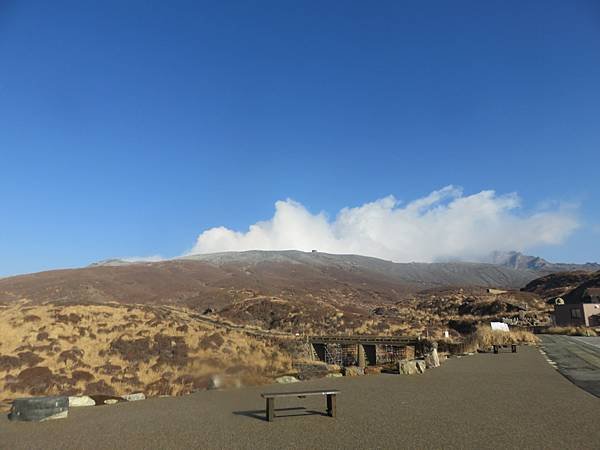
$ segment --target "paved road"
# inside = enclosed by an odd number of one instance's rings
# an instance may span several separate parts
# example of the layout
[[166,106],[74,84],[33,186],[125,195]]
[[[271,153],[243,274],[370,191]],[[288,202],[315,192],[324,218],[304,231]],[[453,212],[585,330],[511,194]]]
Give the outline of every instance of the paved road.
[[[572,384],[548,364],[537,348],[524,347],[517,353],[483,354],[448,360],[441,368],[411,376],[387,375],[315,380],[292,386],[283,385],[223,391],[207,391],[180,398],[157,398],[135,403],[73,409],[67,419],[38,423],[12,423],[0,418],[0,447],[13,449],[60,448],[70,449],[171,448],[233,449],[338,448],[384,449],[403,448],[511,448],[576,449],[597,448],[599,431],[600,400]],[[342,391],[338,399],[338,418],[334,419],[319,415],[326,407],[322,398],[291,399],[277,403],[279,417],[272,423],[264,421],[264,404],[259,395],[262,391],[307,389],[316,387],[336,388]]]
[[550,360],[564,376],[583,389],[597,396],[600,397],[600,337],[576,337],[552,335],[542,335],[542,348]]

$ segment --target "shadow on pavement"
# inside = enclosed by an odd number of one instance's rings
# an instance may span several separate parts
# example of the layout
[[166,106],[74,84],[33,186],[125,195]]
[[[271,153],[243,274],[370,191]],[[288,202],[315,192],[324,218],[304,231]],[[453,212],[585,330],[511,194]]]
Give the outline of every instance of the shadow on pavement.
[[[327,414],[320,411],[310,410],[303,407],[294,407],[292,408],[281,408],[275,409],[275,418],[279,419],[282,418],[287,418],[303,416],[314,415],[318,415],[327,416]],[[264,421],[267,421],[266,416],[266,410],[250,410],[248,411],[234,411],[233,414],[243,416],[249,417]],[[283,411],[285,414],[281,414]]]

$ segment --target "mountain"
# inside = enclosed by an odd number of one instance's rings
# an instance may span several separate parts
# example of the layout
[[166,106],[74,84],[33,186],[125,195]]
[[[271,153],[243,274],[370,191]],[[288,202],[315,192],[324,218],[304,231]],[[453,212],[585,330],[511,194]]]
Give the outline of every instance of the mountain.
[[446,286],[475,286],[516,288],[537,277],[537,273],[527,269],[516,269],[500,267],[491,264],[458,262],[436,263],[396,263],[376,258],[357,255],[341,255],[316,252],[290,251],[263,251],[229,252],[200,255],[193,255],[182,258],[184,260],[202,261],[220,267],[235,265],[242,265],[250,267],[258,267],[264,264],[274,264],[293,267],[297,270],[302,267],[306,270],[316,270],[325,273],[333,271],[352,278],[359,275],[375,280],[379,279],[396,284],[400,284],[412,290]]
[[35,303],[55,301],[71,303],[95,303],[116,302],[124,304],[181,304],[196,308],[221,308],[239,298],[257,295],[277,296],[286,298],[335,297],[334,292],[345,292],[364,301],[397,301],[408,294],[424,289],[451,286],[457,287],[476,286],[510,288],[518,288],[537,277],[536,271],[515,269],[487,264],[467,263],[413,263],[399,264],[379,259],[354,255],[334,255],[316,252],[308,253],[297,251],[248,251],[198,255],[169,261],[130,263],[113,261],[78,269],[57,270],[0,279],[0,302],[5,303],[24,298]]
[[518,270],[534,270],[534,271],[550,273],[576,271],[583,271],[592,272],[600,270],[600,264],[596,263],[575,264],[569,263],[552,263],[540,257],[525,255],[519,252],[512,251],[510,252],[502,252],[496,251],[491,254],[488,262],[493,264]]

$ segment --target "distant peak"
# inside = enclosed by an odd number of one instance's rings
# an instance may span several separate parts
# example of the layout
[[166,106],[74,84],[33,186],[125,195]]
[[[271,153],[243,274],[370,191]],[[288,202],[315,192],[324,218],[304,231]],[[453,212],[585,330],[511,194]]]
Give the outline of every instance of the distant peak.
[[520,252],[514,251],[496,251],[491,253],[489,260],[490,263],[519,270],[533,270],[550,273],[553,272],[579,270],[591,271],[600,269],[600,264],[594,263],[579,264],[563,263],[552,263],[538,256],[526,255]]

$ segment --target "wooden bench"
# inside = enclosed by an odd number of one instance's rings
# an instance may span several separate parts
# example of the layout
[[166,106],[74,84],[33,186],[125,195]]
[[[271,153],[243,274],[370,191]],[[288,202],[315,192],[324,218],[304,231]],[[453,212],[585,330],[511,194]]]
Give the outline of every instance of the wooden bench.
[[291,397],[304,398],[308,396],[327,396],[327,415],[331,417],[336,417],[336,395],[341,392],[337,390],[314,390],[312,391],[286,392],[280,393],[262,393],[261,396],[266,399],[266,417],[268,421],[273,421],[275,416],[275,398]]
[[499,349],[504,347],[505,348],[511,347],[511,351],[512,353],[516,353],[517,351],[517,345],[515,344],[507,344],[503,345],[493,345],[493,352],[494,354],[498,354],[499,353]]

